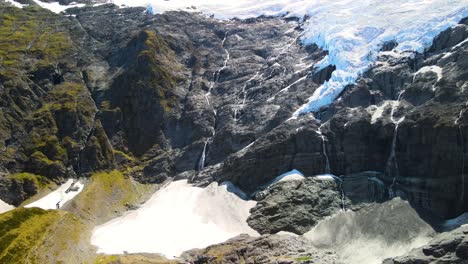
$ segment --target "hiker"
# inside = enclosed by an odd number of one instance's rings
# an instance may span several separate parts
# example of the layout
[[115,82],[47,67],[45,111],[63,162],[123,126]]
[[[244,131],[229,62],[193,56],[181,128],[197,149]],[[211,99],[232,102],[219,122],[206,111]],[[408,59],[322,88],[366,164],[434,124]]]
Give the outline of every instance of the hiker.
[[57,202],[56,207],[56,209],[59,209],[60,207],[60,202],[61,201]]

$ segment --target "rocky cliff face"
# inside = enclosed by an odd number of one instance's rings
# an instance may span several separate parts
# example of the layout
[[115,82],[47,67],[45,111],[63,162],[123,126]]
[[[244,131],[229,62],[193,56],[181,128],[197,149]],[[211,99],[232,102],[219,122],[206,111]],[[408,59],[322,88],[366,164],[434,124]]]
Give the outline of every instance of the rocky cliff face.
[[[308,176],[330,173],[341,176],[341,182],[318,187],[313,180],[278,185],[268,190],[253,212],[249,223],[264,234],[286,229],[299,234],[309,230],[311,222],[301,223],[301,219],[322,218],[332,214],[343,206],[342,193],[346,196],[345,206],[356,206],[363,202],[383,201],[398,196],[408,199],[414,206],[426,209],[442,217],[451,217],[468,210],[467,152],[468,142],[467,86],[468,74],[468,23],[466,19],[439,35],[424,53],[398,53],[393,50],[395,43],[385,45],[376,62],[328,108],[292,119],[292,115],[322,83],[329,79],[336,67],[330,66],[318,71],[313,66],[328,54],[314,45],[303,46],[299,40],[301,25],[299,20],[275,17],[222,21],[196,13],[170,12],[160,15],[145,14],[143,8],[119,8],[111,4],[69,9],[65,15],[57,15],[33,5],[19,10],[0,1],[0,191],[0,198],[17,205],[35,193],[34,181],[19,180],[9,175],[26,172],[58,182],[73,176],[86,176],[96,171],[116,168],[144,183],[159,183],[168,178],[187,179],[202,187],[213,181],[230,180],[250,195],[282,173],[296,168]],[[284,208],[291,208],[296,222],[284,221]]]
[[[382,51],[376,63],[330,107],[319,112],[290,120],[291,115],[321,83],[328,79],[334,68],[328,67],[316,72],[312,66],[327,54],[314,46],[302,46],[298,40],[301,31],[299,21],[263,17],[247,20],[220,21],[195,14],[172,12],[161,15],[144,15],[142,8],[120,9],[112,5],[69,9],[69,17],[57,15],[36,7],[18,9],[3,5],[2,22],[5,45],[2,63],[2,141],[3,147],[2,170],[6,173],[27,171],[58,180],[70,176],[123,165],[133,167],[132,173],[143,182],[158,182],[171,176],[189,177],[195,181],[230,180],[251,193],[278,175],[294,168],[310,176],[327,172],[344,176],[367,171],[380,172],[379,180],[392,187],[390,193],[404,197],[416,204],[445,216],[452,216],[466,209],[465,174],[466,131],[465,126],[466,46],[467,28],[465,21],[441,34],[424,54],[402,54],[391,51]],[[38,24],[26,23],[28,19],[38,20]]]

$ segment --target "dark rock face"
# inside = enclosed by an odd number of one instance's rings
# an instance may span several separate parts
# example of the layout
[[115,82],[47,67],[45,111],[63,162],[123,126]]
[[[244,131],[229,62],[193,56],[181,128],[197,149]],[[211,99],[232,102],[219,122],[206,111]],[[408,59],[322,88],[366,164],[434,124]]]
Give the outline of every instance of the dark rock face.
[[[76,54],[82,52],[83,59],[90,53],[81,49],[80,43],[75,42],[74,24],[67,17],[59,16],[35,6],[19,9],[0,4],[2,33],[2,62],[0,73],[0,95],[2,99],[0,118],[0,143],[2,150],[0,170],[6,174],[18,172],[30,172],[45,176],[57,182],[69,177],[99,169],[113,168],[112,145],[97,145],[90,133],[94,131],[97,108],[91,94],[84,81],[80,65],[77,63]],[[84,149],[93,148],[95,155],[100,157],[100,165],[81,166],[80,156]],[[100,143],[107,141],[106,133],[100,133]],[[15,34],[10,34],[8,30],[16,30],[21,37],[17,38]],[[18,195],[22,199],[27,198],[30,193],[26,191],[27,195]],[[30,50],[26,55],[21,53]],[[8,61],[4,55],[8,54]]]
[[279,182],[269,187],[257,195],[263,197],[251,211],[251,214],[247,221],[250,226],[262,234],[272,234],[281,231],[286,231],[298,234],[304,234],[325,217],[335,214],[342,209],[342,195],[337,182],[333,180],[316,180],[311,178],[307,178],[303,180],[298,180]]
[[5,179],[1,178],[0,181],[0,199],[9,204],[16,206],[18,206],[25,200],[29,197],[37,193],[37,188],[33,181],[22,181]]
[[[329,119],[331,133],[336,134],[335,139],[329,139],[340,150],[351,144],[355,146],[344,153],[347,158],[357,157],[352,163],[358,166],[355,168],[347,166],[340,168],[342,161],[338,151],[329,155],[332,169],[337,174],[347,174],[363,168],[358,157],[365,153],[364,157],[374,157],[367,164],[372,164],[369,170],[385,172],[384,181],[391,182],[391,177],[396,177],[395,185],[401,196],[407,198],[416,205],[433,210],[444,216],[454,216],[466,209],[466,180],[465,158],[466,140],[466,132],[463,124],[466,98],[466,91],[462,88],[466,80],[466,69],[460,66],[464,63],[460,60],[466,52],[466,45],[455,46],[463,37],[467,29],[464,24],[448,30],[435,39],[433,46],[427,51],[423,58],[417,57],[409,61],[382,56],[376,64],[358,83],[357,88],[368,90],[369,100],[360,104],[350,103],[356,88],[350,87],[344,95],[342,102],[336,102],[330,111],[338,112]],[[396,100],[402,91],[400,102],[394,114],[395,120],[405,116],[396,133],[395,159],[389,164],[392,143],[387,136],[395,133],[391,118],[391,106],[387,105],[388,99]],[[355,122],[369,127],[365,141],[347,132],[351,130],[363,132],[362,127],[358,130],[352,129]],[[346,117],[354,116],[356,111],[363,111],[370,113],[367,118],[346,120]],[[440,69],[442,73],[439,80],[435,71],[422,71],[426,69]],[[449,43],[444,36],[448,34],[457,34],[451,39],[456,41]],[[342,118],[346,125],[334,125],[332,124]],[[384,111],[372,111],[373,103]],[[350,143],[339,143],[338,137],[347,139]],[[356,110],[347,107],[363,107]],[[361,150],[359,146],[366,146]]]
[[183,253],[181,258],[192,263],[221,263],[225,264],[244,263],[248,264],[259,263],[263,264],[272,263],[331,263],[335,263],[340,264],[332,252],[321,252],[314,248],[307,239],[300,237],[296,237],[289,235],[272,235],[262,236],[258,238],[253,238],[246,235],[240,235],[221,244],[214,245],[202,250],[191,250]]
[[[376,63],[358,81],[356,85],[348,87],[340,98],[326,110],[315,115],[322,119],[321,125],[310,116],[303,116],[298,120],[286,122],[264,135],[243,153],[238,153],[228,158],[223,166],[223,179],[230,179],[250,192],[273,178],[293,168],[297,169],[307,175],[315,175],[325,172],[325,156],[321,144],[321,139],[317,133],[319,125],[326,139],[325,148],[330,164],[331,172],[336,175],[349,175],[372,170],[380,175],[376,178],[392,189],[388,194],[394,193],[411,201],[413,205],[428,209],[445,217],[452,217],[466,210],[466,152],[466,137],[465,114],[467,95],[463,88],[466,84],[467,76],[464,57],[467,52],[466,42],[458,45],[465,37],[466,25],[460,24],[456,27],[448,30],[435,39],[433,46],[427,50],[425,54],[417,54],[413,57],[391,52],[383,52]],[[456,34],[448,43],[445,35]],[[395,120],[402,120],[395,133]],[[305,139],[298,142],[299,137]],[[442,74],[437,74],[439,68]]]

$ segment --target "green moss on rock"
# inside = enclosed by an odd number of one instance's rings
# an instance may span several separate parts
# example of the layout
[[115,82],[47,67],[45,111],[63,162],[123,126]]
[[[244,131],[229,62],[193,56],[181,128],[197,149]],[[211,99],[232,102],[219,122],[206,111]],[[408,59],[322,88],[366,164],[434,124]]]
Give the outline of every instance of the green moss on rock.
[[50,182],[48,179],[43,176],[30,173],[22,172],[24,173],[19,173],[11,174],[7,177],[18,181],[29,181],[33,183],[37,188],[41,189],[46,187],[49,186]]
[[0,12],[0,53],[0,77],[9,78],[14,78],[25,68],[31,68],[54,64],[60,58],[70,51],[72,44],[70,37],[66,31],[65,21],[59,16],[45,9],[34,7],[26,7],[22,9],[2,5],[0,8],[4,12]]

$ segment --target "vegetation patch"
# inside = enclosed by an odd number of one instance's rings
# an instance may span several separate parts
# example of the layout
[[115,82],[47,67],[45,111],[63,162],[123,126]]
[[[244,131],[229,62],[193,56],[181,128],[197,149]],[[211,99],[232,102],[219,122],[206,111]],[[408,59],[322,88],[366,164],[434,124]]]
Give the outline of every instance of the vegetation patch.
[[24,182],[25,181],[29,181],[33,183],[37,188],[41,189],[45,188],[49,186],[51,182],[45,177],[42,176],[23,172],[25,173],[21,173],[9,174],[8,178]]
[[295,258],[296,263],[297,262],[301,262],[310,261],[312,258],[309,256],[303,256]]
[[102,172],[92,175],[89,182],[86,187],[70,204],[70,210],[85,219],[97,224],[103,223],[111,219],[116,216],[116,212],[123,212],[127,210],[143,200],[151,191],[153,186],[140,184],[124,176],[122,172],[116,170],[109,172]]
[[75,247],[80,243],[85,227],[77,217],[70,213],[61,211],[48,211],[37,208],[19,208],[1,215],[0,216],[0,263],[64,263],[65,259],[72,260],[80,259],[75,253]]
[[72,49],[72,43],[70,37],[66,31],[66,22],[59,16],[45,9],[34,6],[29,6],[22,9],[2,5],[3,12],[0,12],[0,53],[0,76],[8,78],[15,78],[17,74],[26,68],[34,69],[54,64],[54,63]]
[[177,264],[182,263],[175,260],[169,260],[161,256],[154,254],[127,254],[125,255],[103,255],[98,257],[94,262],[94,264]]

